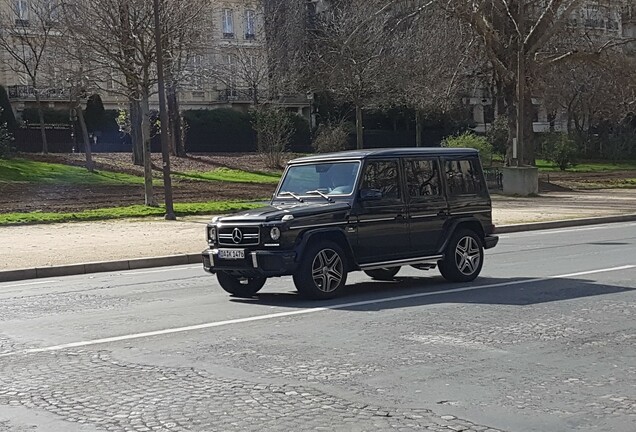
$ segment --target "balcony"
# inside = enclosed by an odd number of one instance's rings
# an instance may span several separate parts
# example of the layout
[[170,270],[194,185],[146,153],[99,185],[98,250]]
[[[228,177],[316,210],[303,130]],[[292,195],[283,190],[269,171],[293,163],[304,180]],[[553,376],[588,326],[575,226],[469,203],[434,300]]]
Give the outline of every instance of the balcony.
[[219,91],[217,100],[223,102],[234,102],[249,103],[253,102],[254,96],[254,91],[251,89],[224,89]]
[[[31,100],[35,100],[35,92],[33,86],[21,85],[7,86],[8,95],[10,99]],[[70,96],[70,92],[68,88],[49,88],[40,90],[40,96],[41,100],[69,100]]]

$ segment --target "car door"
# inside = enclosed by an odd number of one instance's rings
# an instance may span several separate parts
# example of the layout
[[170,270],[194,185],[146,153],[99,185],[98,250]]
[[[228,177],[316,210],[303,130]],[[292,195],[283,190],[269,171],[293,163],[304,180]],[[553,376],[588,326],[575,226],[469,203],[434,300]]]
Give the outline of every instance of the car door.
[[355,249],[358,262],[363,263],[386,261],[407,256],[409,252],[408,227],[405,198],[401,180],[402,174],[399,159],[388,159],[368,160],[364,165],[357,198],[353,211],[358,220],[357,233],[358,240]]
[[433,255],[437,253],[441,243],[444,225],[448,218],[448,206],[443,189],[442,178],[440,174],[440,163],[437,157],[427,158],[408,158],[403,160],[409,206],[408,216],[410,231],[410,247],[411,255],[416,257]]

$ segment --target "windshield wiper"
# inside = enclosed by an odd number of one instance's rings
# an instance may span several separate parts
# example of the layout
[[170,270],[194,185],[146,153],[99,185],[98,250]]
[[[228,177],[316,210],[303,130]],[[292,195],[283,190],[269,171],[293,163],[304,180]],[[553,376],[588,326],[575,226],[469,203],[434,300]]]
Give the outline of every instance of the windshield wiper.
[[327,195],[322,192],[318,190],[313,190],[311,191],[307,191],[306,194],[318,194],[329,202],[331,203],[335,201]]
[[300,197],[291,192],[281,192],[277,195],[281,196],[284,195],[288,195],[293,197],[294,198],[298,201],[302,203],[304,203],[304,200]]

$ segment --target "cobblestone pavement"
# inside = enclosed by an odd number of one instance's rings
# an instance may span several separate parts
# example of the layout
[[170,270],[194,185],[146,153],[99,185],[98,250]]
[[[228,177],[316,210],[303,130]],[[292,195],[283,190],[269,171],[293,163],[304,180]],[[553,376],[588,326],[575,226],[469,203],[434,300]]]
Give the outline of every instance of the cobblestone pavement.
[[95,425],[99,430],[116,431],[155,431],[304,430],[344,430],[353,431],[374,430],[481,431],[495,432],[496,430],[458,419],[453,416],[435,416],[428,410],[399,410],[350,401],[303,385],[282,385],[216,377],[204,371],[188,368],[174,368],[131,363],[116,360],[107,352],[77,352],[42,354],[30,359],[28,366],[11,362],[3,367],[4,373],[0,380],[0,405],[20,406],[48,411],[69,422]]
[[[636,264],[636,226],[633,234],[607,229],[601,237],[586,238],[594,229],[546,242],[522,234],[502,239],[501,252],[488,258],[485,277],[476,284],[495,288],[461,291],[412,269],[402,269],[398,282],[373,283],[363,274],[350,274],[351,295],[336,302],[349,303],[364,300],[367,304],[219,326],[37,353],[22,350],[187,326],[297,311],[326,305],[300,301],[293,293],[290,278],[271,281],[257,298],[246,300],[229,299],[200,269],[185,268],[57,279],[49,285],[0,285],[0,432],[191,431],[433,431],[634,432],[636,417],[636,269],[625,264]],[[537,278],[603,268],[610,270],[585,276],[542,280]],[[432,295],[397,301],[372,303],[368,300],[423,293]],[[519,283],[519,267],[533,262],[534,266],[523,275],[529,283]]]

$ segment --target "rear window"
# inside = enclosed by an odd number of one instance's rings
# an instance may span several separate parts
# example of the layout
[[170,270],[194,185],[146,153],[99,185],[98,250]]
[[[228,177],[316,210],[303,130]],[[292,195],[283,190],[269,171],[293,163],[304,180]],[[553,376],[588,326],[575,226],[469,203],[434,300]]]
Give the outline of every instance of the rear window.
[[449,197],[450,196],[467,195],[479,195],[483,193],[485,189],[482,180],[481,172],[478,160],[474,159],[459,159],[457,160],[447,160],[444,164]]

